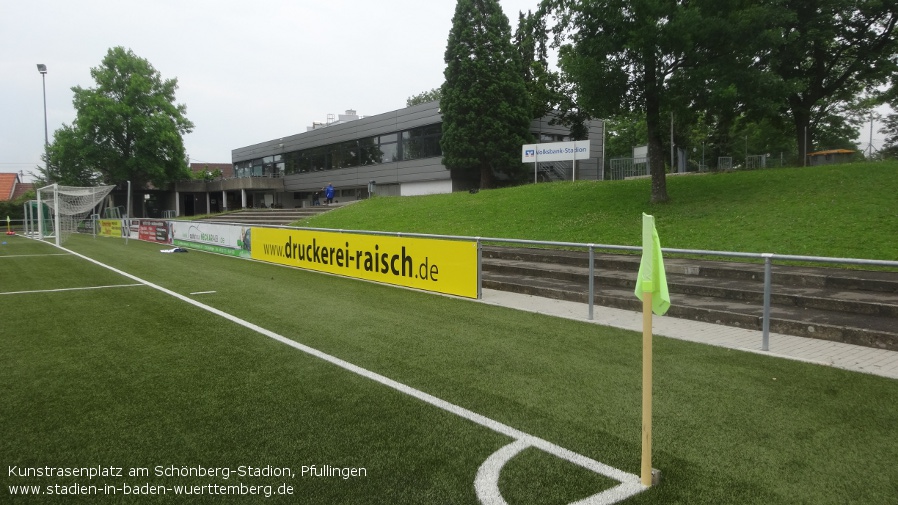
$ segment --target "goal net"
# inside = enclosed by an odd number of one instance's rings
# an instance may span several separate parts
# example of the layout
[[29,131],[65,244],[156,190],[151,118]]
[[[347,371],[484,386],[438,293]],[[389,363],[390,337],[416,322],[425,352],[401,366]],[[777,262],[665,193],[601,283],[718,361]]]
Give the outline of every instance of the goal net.
[[[36,214],[38,238],[42,240],[46,238],[55,238],[56,245],[61,245],[73,233],[88,214],[113,190],[115,186],[76,187],[55,184],[37,189],[37,197]],[[49,216],[43,215],[49,211]]]

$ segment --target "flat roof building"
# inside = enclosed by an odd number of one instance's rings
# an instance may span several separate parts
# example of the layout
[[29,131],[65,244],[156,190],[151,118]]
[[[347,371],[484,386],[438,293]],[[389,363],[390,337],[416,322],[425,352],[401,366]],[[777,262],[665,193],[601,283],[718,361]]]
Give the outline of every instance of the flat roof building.
[[[177,183],[176,194],[179,215],[254,207],[298,207],[312,205],[314,193],[331,183],[337,190],[335,201],[343,202],[367,198],[373,190],[379,195],[404,196],[444,193],[472,189],[463,181],[454,181],[449,170],[443,165],[441,148],[442,118],[438,100],[376,115],[361,117],[352,109],[337,118],[329,117],[327,123],[315,123],[304,132],[243,147],[232,150],[233,178],[209,182],[195,181]],[[603,178],[604,154],[603,121],[592,121],[588,124],[591,159],[576,161],[576,171],[572,170],[573,161],[540,163],[535,176],[541,181],[568,180],[599,180]],[[551,116],[530,123],[535,144],[571,140],[569,128],[551,124]]]

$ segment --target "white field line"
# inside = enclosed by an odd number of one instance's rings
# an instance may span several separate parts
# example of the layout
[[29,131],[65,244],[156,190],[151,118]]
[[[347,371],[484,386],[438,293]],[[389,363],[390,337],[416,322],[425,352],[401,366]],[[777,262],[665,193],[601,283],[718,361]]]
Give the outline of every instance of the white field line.
[[[559,458],[615,480],[622,484],[577,502],[576,505],[609,505],[628,498],[647,489],[642,485],[639,477],[607,465],[511,427],[391,379],[290,339],[274,332],[215,308],[73,251],[60,247],[61,249],[90,262],[157,290],[251,330],[347,370],[418,399],[429,404],[516,440],[513,444],[501,449],[487,460],[482,467],[491,461],[505,461],[527,447],[534,447]],[[491,496],[494,501],[485,501],[484,504],[505,504],[504,500],[500,496]],[[498,470],[478,470],[478,475],[482,472],[498,476]],[[490,487],[489,482],[485,476],[483,487]],[[496,493],[498,493],[498,481],[496,481]],[[478,497],[482,491],[478,489]]]
[[199,292],[193,292],[189,294],[191,295],[212,294],[213,294],[217,292],[218,291],[201,291]]
[[21,291],[11,292],[0,292],[0,295],[16,295],[23,294],[46,293],[62,292],[86,290],[92,290],[112,288],[133,287],[139,286],[142,287],[146,284],[139,283],[137,284],[109,285],[105,286],[78,287],[76,288],[66,288],[42,290]]
[[67,254],[61,253],[54,253],[50,254],[38,254],[16,255],[8,255],[0,256],[0,259],[11,258],[33,257],[54,256],[67,256]]
[[[524,450],[531,447],[528,440],[518,439],[495,452],[485,461],[478,470],[475,480],[475,491],[480,502],[484,505],[507,505],[499,490],[499,480],[501,471],[505,464]],[[619,485],[573,503],[569,505],[610,505],[626,499],[644,490],[640,480],[634,475],[626,475],[630,480],[622,481]],[[604,472],[604,468],[595,467],[603,464],[569,451],[568,457],[558,456],[570,462],[603,475],[611,477]]]

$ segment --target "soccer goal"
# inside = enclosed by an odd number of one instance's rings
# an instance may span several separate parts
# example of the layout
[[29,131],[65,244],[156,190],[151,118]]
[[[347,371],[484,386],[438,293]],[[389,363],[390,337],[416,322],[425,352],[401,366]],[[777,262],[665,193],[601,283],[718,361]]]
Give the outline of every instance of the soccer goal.
[[37,189],[37,199],[33,208],[33,224],[31,228],[39,240],[54,238],[57,246],[62,245],[84,219],[116,186],[77,187],[54,184]]

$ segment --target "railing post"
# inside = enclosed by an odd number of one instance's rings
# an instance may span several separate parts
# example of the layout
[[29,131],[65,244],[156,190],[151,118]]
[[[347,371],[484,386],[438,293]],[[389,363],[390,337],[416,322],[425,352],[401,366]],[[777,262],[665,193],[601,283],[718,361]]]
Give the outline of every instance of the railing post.
[[763,310],[762,329],[762,351],[769,351],[769,336],[770,320],[771,302],[772,280],[772,262],[773,254],[766,253],[762,255],[765,261],[764,280]]
[[588,244],[589,258],[588,303],[588,320],[594,320],[594,261],[595,257],[594,248],[594,244]]
[[477,252],[477,298],[478,300],[482,299],[482,242],[480,237],[475,237]]

